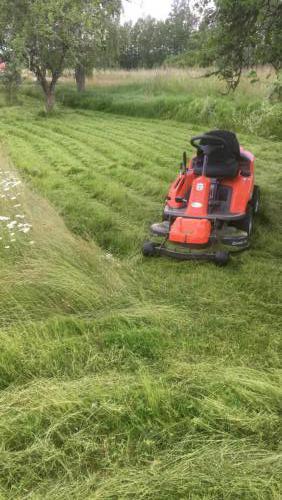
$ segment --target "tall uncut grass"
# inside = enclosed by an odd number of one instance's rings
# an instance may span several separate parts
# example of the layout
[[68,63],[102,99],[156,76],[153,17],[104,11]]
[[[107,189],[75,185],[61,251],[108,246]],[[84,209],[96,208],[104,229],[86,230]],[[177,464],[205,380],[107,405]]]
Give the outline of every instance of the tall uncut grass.
[[[0,168],[0,215],[11,219],[0,221],[1,297],[0,306],[0,497],[4,499],[113,499],[278,500],[281,496],[281,455],[279,442],[281,434],[281,371],[278,351],[281,331],[281,204],[280,143],[265,138],[239,133],[240,142],[257,156],[257,182],[262,188],[262,210],[257,220],[251,250],[233,259],[228,268],[218,269],[211,264],[181,263],[165,259],[147,260],[142,258],[140,248],[151,222],[160,219],[163,200],[169,183],[176,175],[182,152],[191,136],[207,127],[167,120],[156,120],[59,106],[55,114],[47,119],[41,114],[41,101],[25,96],[22,106],[1,107],[0,124],[1,153]],[[6,226],[23,214],[31,227],[26,234]],[[23,183],[4,192],[8,179],[17,176]],[[128,100],[134,104],[135,100],[128,90]]]
[[[254,80],[246,71],[243,76],[239,87],[236,93],[226,96],[224,83],[216,77],[205,78],[204,74],[208,71],[194,69],[190,70],[161,69],[151,70],[104,72],[97,73],[88,82],[87,91],[82,94],[77,93],[71,78],[65,78],[58,90],[58,99],[65,105],[75,109],[81,109],[101,111],[131,116],[162,119],[169,119],[209,127],[216,127],[240,131],[274,139],[282,139],[282,105],[271,98],[275,78],[270,68],[258,68],[258,79]],[[39,90],[29,85],[24,91],[31,96],[39,96]]]

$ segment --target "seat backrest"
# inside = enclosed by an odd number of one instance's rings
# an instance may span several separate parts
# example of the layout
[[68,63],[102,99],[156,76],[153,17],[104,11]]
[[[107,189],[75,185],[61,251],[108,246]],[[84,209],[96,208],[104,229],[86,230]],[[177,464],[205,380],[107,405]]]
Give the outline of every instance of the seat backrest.
[[238,140],[236,136],[233,132],[222,130],[213,130],[205,133],[206,138],[204,138],[200,141],[200,145],[209,144],[208,136],[217,137],[223,140],[225,144],[221,149],[216,150],[209,155],[209,159],[222,162],[226,160],[233,159],[240,160],[240,146]]
[[[208,136],[217,137],[220,139],[224,140],[224,145],[210,153],[208,156],[208,160],[206,174],[209,177],[234,177],[238,174],[240,155],[240,146],[235,134],[231,132],[223,130],[213,130],[206,133],[204,138],[200,140],[200,145],[209,145],[209,140]],[[197,160],[194,163],[194,170],[197,175],[202,175],[202,166],[203,152],[199,148]],[[215,144],[211,140],[211,144]]]

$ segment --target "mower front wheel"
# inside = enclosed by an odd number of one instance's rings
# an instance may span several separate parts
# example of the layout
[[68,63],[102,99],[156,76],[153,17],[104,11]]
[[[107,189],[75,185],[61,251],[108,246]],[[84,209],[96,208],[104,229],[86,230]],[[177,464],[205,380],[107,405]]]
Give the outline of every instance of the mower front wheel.
[[156,244],[152,243],[154,242],[147,241],[143,244],[143,248],[142,250],[143,256],[148,257],[152,257],[156,255]]
[[230,254],[227,252],[221,251],[219,251],[215,253],[214,261],[217,266],[222,267],[226,266],[228,263],[230,259]]

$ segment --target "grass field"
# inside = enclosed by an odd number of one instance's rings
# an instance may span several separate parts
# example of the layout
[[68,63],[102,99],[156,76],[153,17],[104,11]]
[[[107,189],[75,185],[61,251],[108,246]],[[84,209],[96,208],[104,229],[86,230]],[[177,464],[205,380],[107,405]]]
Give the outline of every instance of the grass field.
[[3,499],[179,499],[278,500],[281,496],[281,447],[281,376],[279,350],[281,327],[281,144],[276,140],[239,133],[239,139],[257,156],[257,182],[262,188],[262,210],[257,220],[252,249],[232,261],[228,268],[218,269],[211,264],[179,263],[164,259],[144,260],[140,254],[140,246],[151,222],[160,218],[163,198],[191,135],[204,129],[200,125],[62,107],[51,117],[44,119],[38,99],[25,97],[25,104],[9,108],[2,106],[0,120],[1,157],[0,172],[3,195],[0,199],[1,222],[0,258],[1,262],[0,439],[0,491]]

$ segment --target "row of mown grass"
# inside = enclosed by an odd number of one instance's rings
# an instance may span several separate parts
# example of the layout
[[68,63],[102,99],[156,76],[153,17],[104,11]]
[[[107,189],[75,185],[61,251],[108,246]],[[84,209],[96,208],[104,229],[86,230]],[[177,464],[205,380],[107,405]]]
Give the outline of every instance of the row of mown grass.
[[[189,136],[201,129],[175,122],[139,119],[89,111],[60,110],[50,118],[41,117],[39,102],[28,98],[26,105],[1,109],[0,138],[22,177],[42,196],[49,199],[67,224],[68,229],[49,203],[25,188],[20,201],[33,225],[31,247],[20,240],[5,250],[6,241],[0,240],[2,290],[1,294],[0,411],[0,485],[3,498],[106,499],[140,498],[153,499],[279,499],[280,492],[281,457],[279,453],[281,386],[278,349],[281,325],[279,321],[281,235],[280,231],[281,187],[279,143],[242,135],[242,143],[257,155],[257,180],[262,189],[263,208],[257,223],[252,251],[233,260],[228,268],[218,269],[209,264],[186,264],[164,260],[142,260],[140,246],[151,221],[160,217],[162,200],[169,182],[175,175],[178,160]],[[0,198],[3,216],[11,210],[9,203]],[[3,170],[13,168],[4,161]]]

